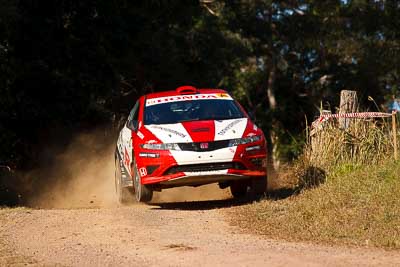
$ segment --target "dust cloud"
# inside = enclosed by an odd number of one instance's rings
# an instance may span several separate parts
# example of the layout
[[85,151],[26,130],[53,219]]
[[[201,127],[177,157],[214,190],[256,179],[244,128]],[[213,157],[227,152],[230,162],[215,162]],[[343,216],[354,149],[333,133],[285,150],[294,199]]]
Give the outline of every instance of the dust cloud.
[[78,135],[62,153],[55,155],[51,165],[32,172],[28,174],[36,183],[33,187],[34,192],[31,192],[28,201],[28,205],[33,207],[48,208],[76,208],[107,207],[114,206],[116,202],[114,182],[114,154],[115,144],[110,143],[109,139],[115,139],[115,136],[109,136],[103,131],[96,131]]
[[[27,201],[28,206],[39,208],[56,208],[61,209],[115,207],[119,205],[115,194],[114,175],[114,155],[116,138],[115,134],[108,136],[104,130],[98,130],[91,132],[78,135],[67,147],[62,153],[58,153],[51,156],[55,159],[50,163],[39,169],[26,174],[29,179],[35,181]],[[230,192],[226,189],[220,189],[217,184],[195,187],[182,187],[162,190],[162,192],[154,192],[152,203],[173,202],[197,201],[208,200],[218,200],[230,198]]]

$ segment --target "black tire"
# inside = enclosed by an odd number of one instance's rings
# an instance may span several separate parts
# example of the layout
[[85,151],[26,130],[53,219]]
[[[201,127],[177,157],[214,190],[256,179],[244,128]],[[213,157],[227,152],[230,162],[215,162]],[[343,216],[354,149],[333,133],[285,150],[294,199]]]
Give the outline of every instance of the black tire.
[[251,184],[250,188],[251,196],[256,199],[260,198],[265,196],[267,192],[267,176],[263,177],[253,178]]
[[133,164],[133,173],[134,177],[133,181],[135,194],[135,197],[138,202],[150,202],[152,198],[153,194],[153,190],[147,186],[142,184],[140,181],[140,177],[137,168],[135,161]]
[[230,190],[233,197],[236,198],[242,198],[246,196],[247,192],[248,185],[248,181],[233,181],[230,186]]
[[118,157],[116,157],[115,162],[115,188],[118,202],[121,204],[126,204],[132,202],[133,198],[133,196],[128,187],[123,187],[122,184],[122,178],[120,162],[119,163]]

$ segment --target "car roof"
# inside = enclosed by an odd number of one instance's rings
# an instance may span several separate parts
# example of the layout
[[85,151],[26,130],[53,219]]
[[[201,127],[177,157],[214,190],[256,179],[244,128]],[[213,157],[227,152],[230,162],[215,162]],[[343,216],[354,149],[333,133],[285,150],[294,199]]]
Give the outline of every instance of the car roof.
[[[176,96],[188,94],[205,94],[222,93],[226,93],[228,92],[222,89],[199,89],[189,86],[182,86],[175,89],[177,90],[172,90],[154,93],[146,94],[145,97],[147,99],[155,98],[172,96]],[[193,90],[193,92],[187,92],[189,91],[184,92],[180,92],[180,89],[186,89],[189,88]]]

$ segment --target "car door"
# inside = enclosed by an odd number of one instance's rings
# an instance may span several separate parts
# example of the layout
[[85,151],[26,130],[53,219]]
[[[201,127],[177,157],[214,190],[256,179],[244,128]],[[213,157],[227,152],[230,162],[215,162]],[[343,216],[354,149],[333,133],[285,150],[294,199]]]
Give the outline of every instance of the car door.
[[136,132],[138,127],[139,107],[139,101],[137,101],[135,105],[131,111],[128,117],[127,121],[124,126],[120,133],[118,141],[118,146],[119,152],[123,162],[124,167],[125,167],[131,177],[131,164],[133,160],[133,139],[132,141],[133,136],[136,136]]

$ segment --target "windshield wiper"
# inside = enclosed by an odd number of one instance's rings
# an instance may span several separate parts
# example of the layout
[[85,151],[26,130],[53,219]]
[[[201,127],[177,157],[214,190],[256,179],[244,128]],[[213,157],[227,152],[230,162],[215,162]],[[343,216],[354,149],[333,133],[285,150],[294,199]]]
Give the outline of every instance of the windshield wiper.
[[212,120],[229,120],[234,119],[245,118],[240,116],[232,117],[228,117],[222,116],[224,117],[220,116],[222,117],[210,117],[198,118],[194,118],[182,120],[178,121],[181,123],[182,122],[199,121]]
[[220,116],[222,117],[215,117],[211,119],[216,120],[229,120],[243,118],[245,117],[236,116],[234,117],[224,117]]
[[196,121],[202,120],[204,119],[196,118],[192,118],[188,119],[180,120],[179,123],[185,122]]

